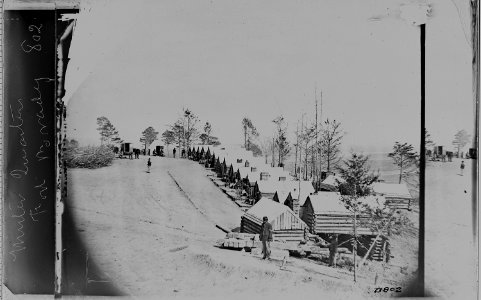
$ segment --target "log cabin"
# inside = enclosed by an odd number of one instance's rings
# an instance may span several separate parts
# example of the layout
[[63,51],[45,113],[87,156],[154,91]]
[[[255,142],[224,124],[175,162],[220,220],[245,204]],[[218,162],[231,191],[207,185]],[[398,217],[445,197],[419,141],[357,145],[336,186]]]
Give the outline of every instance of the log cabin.
[[290,183],[290,182],[281,181],[267,180],[259,180],[258,182],[257,180],[254,189],[254,196],[257,201],[264,197],[272,200],[273,199],[276,192],[283,192],[285,193],[290,191],[292,187]]
[[247,211],[245,213],[241,218],[241,232],[246,233],[258,234],[260,231],[263,217],[268,216],[268,221],[272,226],[274,239],[280,239],[289,242],[298,242],[304,239],[304,229],[307,228],[307,224],[298,217],[294,213],[290,208],[280,203],[275,202],[270,199],[262,198],[258,202]]
[[[329,234],[333,233],[342,234],[353,234],[354,227],[353,226],[354,222],[353,213],[347,209],[345,205],[341,201],[341,194],[334,192],[321,192],[307,197],[301,217],[302,220],[309,226],[312,233],[317,235],[322,234]],[[366,215],[359,215],[356,219],[357,228],[356,230],[358,235],[377,235],[376,230],[370,226],[369,217]],[[370,196],[362,198],[361,202],[370,204],[371,206],[378,205],[383,206],[386,200],[381,196]]]
[[300,217],[302,215],[303,207],[304,204],[308,196],[314,193],[315,191],[311,181],[307,180],[302,180],[298,181],[292,181],[291,186],[291,197],[299,203],[295,205],[300,207],[298,212]]
[[412,197],[407,187],[404,183],[398,184],[377,182],[372,185],[373,192],[377,195],[384,196],[386,200],[386,206],[390,208],[395,210],[402,209],[410,210],[411,200],[412,202]]

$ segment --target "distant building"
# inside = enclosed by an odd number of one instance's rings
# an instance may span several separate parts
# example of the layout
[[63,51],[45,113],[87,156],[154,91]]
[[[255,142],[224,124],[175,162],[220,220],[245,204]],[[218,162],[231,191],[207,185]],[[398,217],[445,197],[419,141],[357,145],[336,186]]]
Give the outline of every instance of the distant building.
[[384,196],[386,200],[386,206],[393,209],[405,209],[409,210],[411,205],[412,197],[405,183],[400,183],[402,184],[386,183],[377,182],[372,185],[373,192],[377,195]]

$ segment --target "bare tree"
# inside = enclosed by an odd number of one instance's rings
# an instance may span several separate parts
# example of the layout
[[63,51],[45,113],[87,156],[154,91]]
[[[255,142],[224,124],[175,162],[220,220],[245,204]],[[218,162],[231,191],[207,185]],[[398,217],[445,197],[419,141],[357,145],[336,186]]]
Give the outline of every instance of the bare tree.
[[184,130],[184,147],[188,149],[191,145],[197,141],[199,137],[199,133],[196,127],[196,126],[199,121],[198,117],[191,111],[187,108],[183,110],[183,114],[184,120],[183,119]]
[[194,143],[199,140],[200,135],[198,130],[196,126],[198,125],[199,119],[192,111],[187,108],[182,110],[182,115],[177,120],[171,127],[170,131],[174,133],[175,140],[178,148],[183,148],[185,149],[189,147]]
[[219,145],[221,144],[217,137],[211,135],[212,131],[212,127],[211,123],[207,122],[206,122],[204,126],[204,133],[200,134],[199,139],[200,139],[202,144],[207,145]]
[[283,166],[284,165],[284,161],[291,149],[291,148],[287,140],[287,126],[285,123],[284,118],[283,116],[279,116],[273,120],[277,127],[277,136],[275,140],[275,144],[278,151],[278,158],[279,166]]
[[204,126],[204,130],[205,136],[206,136],[205,141],[201,142],[204,144],[210,145],[209,144],[210,140],[208,139],[210,139],[210,135],[212,130],[212,125],[208,122],[206,122]]
[[458,158],[461,148],[465,147],[470,141],[470,136],[465,129],[458,131],[455,135],[455,137],[452,143],[453,145],[457,147],[457,148]]
[[[312,155],[313,151],[312,143],[314,136],[315,133],[313,128],[311,127],[304,126],[304,120],[302,120],[302,124],[300,138],[300,143],[299,141],[301,153],[300,164],[303,165],[304,170],[304,174],[303,179],[306,180],[308,179],[308,167],[309,159]],[[302,160],[302,152],[304,152],[304,156]]]
[[261,140],[259,144],[260,148],[265,159],[265,163],[267,164],[268,162],[268,158],[269,154],[272,150],[272,146],[273,146],[271,138],[265,138]]
[[427,130],[428,129],[424,129],[425,141],[425,149],[427,149],[434,146],[436,144],[433,141],[431,136]]
[[173,132],[174,138],[176,144],[179,149],[185,146],[185,134],[184,127],[183,123],[184,123],[182,119],[179,119],[172,125],[171,130]]
[[254,138],[258,137],[259,135],[256,128],[250,119],[246,117],[244,117],[242,121],[242,124],[244,136],[244,146],[246,150],[250,150],[250,144],[252,143]]
[[328,118],[324,123],[324,127],[322,131],[321,145],[323,145],[322,149],[322,153],[325,158],[325,161],[327,165],[327,172],[331,172],[331,169],[336,169],[341,159],[341,151],[340,147],[343,136],[343,132],[341,130],[341,123],[335,120],[331,121]]

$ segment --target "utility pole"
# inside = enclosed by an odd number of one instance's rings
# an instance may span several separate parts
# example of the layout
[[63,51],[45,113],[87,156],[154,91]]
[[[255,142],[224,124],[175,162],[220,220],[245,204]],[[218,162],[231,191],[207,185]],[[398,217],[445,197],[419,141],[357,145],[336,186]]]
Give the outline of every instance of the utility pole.
[[[308,144],[308,140],[309,140],[307,136],[304,136],[305,140],[305,156],[304,161],[305,159],[304,170],[304,179],[307,179],[307,164],[308,156],[307,152]],[[304,113],[302,116],[302,125],[301,127],[303,131],[304,129],[304,134],[308,134],[307,133],[304,127]],[[302,164],[302,161],[301,162]]]
[[358,206],[357,199],[357,184],[355,184],[354,187],[354,198],[355,202],[353,206],[354,218],[353,222],[354,234],[353,253],[354,274],[354,282],[358,281],[357,280],[357,276],[356,271],[357,267],[356,263],[357,249],[357,226],[356,222],[357,216],[357,210]]
[[296,131],[296,147],[295,151],[296,149],[295,156],[295,168],[294,172],[297,178],[297,159],[298,155],[299,141],[299,131],[298,133],[299,129],[298,127],[299,123],[298,125],[299,122],[297,122]]
[[[302,140],[301,143],[299,146],[299,178],[301,181],[302,171]],[[304,114],[302,114],[302,116],[301,121],[302,119],[301,128],[301,135],[302,137],[303,127],[303,120]]]
[[318,135],[318,109],[317,90],[317,84],[315,87],[315,150],[317,151],[314,151],[315,155],[314,162],[314,166],[315,190],[317,193],[318,189],[318,183],[319,179],[316,165],[319,152]]
[[[322,177],[322,147],[321,149],[322,142],[321,142],[318,149],[319,153],[319,176]],[[320,112],[320,121],[322,125],[322,106],[323,102],[322,93],[322,89],[321,91],[321,95]],[[322,131],[322,128],[321,129]]]
[[272,167],[276,166],[275,165],[275,138],[273,138],[272,145]]
[[358,281],[357,280],[356,271],[357,267],[356,263],[357,249],[357,234],[356,229],[357,231],[356,224],[356,208],[354,211],[354,236],[353,253],[354,273],[354,282]]

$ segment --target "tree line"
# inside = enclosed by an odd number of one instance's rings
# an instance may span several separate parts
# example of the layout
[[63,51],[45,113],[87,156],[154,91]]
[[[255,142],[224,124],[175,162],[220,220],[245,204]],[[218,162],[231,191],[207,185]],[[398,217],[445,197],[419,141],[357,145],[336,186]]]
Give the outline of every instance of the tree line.
[[288,125],[283,115],[276,116],[272,121],[275,126],[275,131],[259,139],[260,134],[249,117],[243,117],[242,124],[244,145],[245,149],[253,151],[254,156],[264,156],[266,165],[268,162],[268,157],[271,157],[270,166],[279,166],[284,167],[288,158],[294,155],[294,173],[297,178],[305,180],[311,180],[317,188],[325,175],[337,169],[342,159],[341,150],[342,140],[344,136],[342,125],[339,121],[330,119],[322,119],[322,106],[319,114],[317,94],[316,93],[314,114],[309,121],[305,114],[298,120],[296,129],[294,142],[289,142],[288,137]]
[[218,138],[212,134],[213,130],[212,125],[208,120],[200,127],[201,122],[198,116],[188,108],[182,110],[182,115],[162,133],[162,141],[166,146],[173,145],[180,149],[187,149],[196,144],[200,143],[206,145],[219,145],[221,144]]

